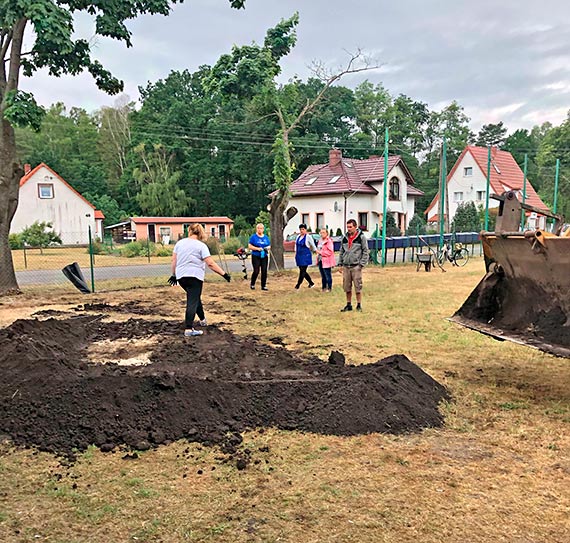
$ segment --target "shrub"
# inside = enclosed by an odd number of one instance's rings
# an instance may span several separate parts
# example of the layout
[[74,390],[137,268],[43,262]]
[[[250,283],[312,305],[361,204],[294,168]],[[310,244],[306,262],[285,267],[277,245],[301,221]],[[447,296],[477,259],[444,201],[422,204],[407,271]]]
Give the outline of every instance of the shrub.
[[23,248],[23,240],[21,234],[14,233],[9,235],[9,243],[10,247],[12,250],[21,249]]
[[156,245],[155,248],[155,252],[154,256],[161,257],[167,257],[172,255],[173,251],[173,246],[167,245]]
[[[121,256],[125,257],[130,258],[141,256],[147,256],[147,244],[140,241],[134,241],[128,243],[122,247],[121,246],[120,252]],[[155,245],[151,243],[150,245]],[[152,248],[151,253],[152,255]]]
[[208,237],[206,241],[206,245],[208,246],[211,255],[218,255],[219,253],[219,249],[220,243],[218,239],[214,237]]
[[409,236],[422,235],[426,234],[426,223],[422,217],[415,213],[411,220],[407,229],[406,234]]
[[52,230],[50,230],[53,226],[51,222],[43,222],[35,221],[33,224],[25,228],[20,235],[23,242],[26,243],[32,247],[40,248],[40,250],[43,254],[43,248],[49,247],[51,245],[62,243],[61,237]]
[[231,237],[225,242],[222,245],[223,250],[225,254],[234,254],[237,250],[238,248],[242,247],[242,244],[239,238],[235,237]]
[[342,230],[339,228],[337,228],[336,232],[336,236],[343,236]]

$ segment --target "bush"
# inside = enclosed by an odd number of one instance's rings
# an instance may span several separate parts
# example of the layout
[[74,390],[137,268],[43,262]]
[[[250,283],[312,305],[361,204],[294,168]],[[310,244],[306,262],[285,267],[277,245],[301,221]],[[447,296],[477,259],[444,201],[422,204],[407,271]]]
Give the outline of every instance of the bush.
[[[147,256],[147,244],[140,241],[134,241],[128,243],[122,247],[121,246],[120,252],[121,256],[128,258],[143,256]],[[150,246],[155,245],[151,243]],[[151,249],[151,255],[152,253],[152,247]]]
[[410,222],[405,235],[411,236],[422,235],[426,234],[426,223],[422,217],[415,213]]
[[336,236],[343,236],[342,230],[339,228],[337,228],[336,232]]
[[51,222],[43,222],[35,221],[33,224],[25,228],[20,235],[23,242],[34,248],[40,248],[40,250],[43,254],[43,248],[49,247],[49,246],[62,243],[60,236],[50,229],[53,227]]
[[24,245],[23,244],[23,240],[21,234],[17,234],[15,233],[9,235],[9,244],[11,249],[13,250],[22,249]]
[[173,251],[173,246],[167,245],[155,245],[155,254],[152,256],[163,257],[167,257],[172,255]]
[[209,249],[211,255],[217,255],[219,254],[219,250],[220,242],[217,238],[213,237],[209,237],[205,242]]
[[242,244],[239,238],[235,237],[231,237],[225,242],[222,245],[223,250],[226,255],[232,255],[236,252],[238,248],[242,247]]

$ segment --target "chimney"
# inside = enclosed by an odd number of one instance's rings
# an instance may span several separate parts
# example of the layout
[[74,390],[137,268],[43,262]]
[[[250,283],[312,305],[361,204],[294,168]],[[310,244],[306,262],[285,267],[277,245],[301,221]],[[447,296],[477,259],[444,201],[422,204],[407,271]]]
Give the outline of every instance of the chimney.
[[339,165],[342,159],[342,153],[340,149],[336,149],[332,148],[334,149],[329,150],[329,166],[333,167]]
[[31,170],[31,165],[29,164],[25,164],[24,167],[24,175],[27,175]]

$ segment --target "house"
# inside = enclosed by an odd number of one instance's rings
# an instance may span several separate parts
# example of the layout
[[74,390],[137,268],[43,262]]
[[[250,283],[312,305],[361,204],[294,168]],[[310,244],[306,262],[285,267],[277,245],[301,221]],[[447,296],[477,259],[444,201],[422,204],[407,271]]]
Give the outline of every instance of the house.
[[[314,231],[318,231],[322,226],[336,233],[338,228],[344,233],[347,220],[354,219],[363,230],[371,232],[382,225],[383,199],[384,157],[372,156],[367,159],[354,159],[344,158],[340,149],[330,149],[328,163],[309,166],[291,185],[290,206],[297,208],[299,213],[285,228],[284,235],[296,232],[299,223],[305,223]],[[387,211],[394,216],[397,226],[404,232],[414,214],[416,198],[422,196],[423,192],[415,188],[413,176],[400,156],[388,156],[388,174]]]
[[171,241],[177,241],[186,235],[186,229],[189,224],[196,223],[201,223],[208,236],[223,239],[229,237],[234,223],[230,218],[223,216],[216,217],[132,217],[127,221],[106,227],[106,231],[111,233],[115,241],[122,242],[147,240],[167,244]]
[[[451,170],[447,177],[447,191],[450,220],[450,225],[460,203],[473,202],[478,208],[485,207],[486,203],[488,150],[486,147],[467,146],[463,151]],[[500,195],[509,190],[517,191],[518,199],[522,201],[524,174],[510,153],[492,146],[491,151],[490,194]],[[526,185],[526,203],[540,209],[548,210],[527,178]],[[436,225],[439,221],[439,194],[437,194],[426,210],[427,222]],[[527,212],[527,225],[528,229],[545,228],[546,224],[546,218],[533,213]],[[489,198],[489,209],[499,207],[499,201]]]
[[19,198],[19,203],[10,228],[10,233],[18,233],[35,222],[52,222],[53,230],[61,237],[63,245],[86,245],[89,241],[89,227],[91,227],[92,237],[102,239],[104,214],[80,194],[57,173],[45,164],[41,164],[32,169],[28,163],[24,167],[24,176],[20,179]]

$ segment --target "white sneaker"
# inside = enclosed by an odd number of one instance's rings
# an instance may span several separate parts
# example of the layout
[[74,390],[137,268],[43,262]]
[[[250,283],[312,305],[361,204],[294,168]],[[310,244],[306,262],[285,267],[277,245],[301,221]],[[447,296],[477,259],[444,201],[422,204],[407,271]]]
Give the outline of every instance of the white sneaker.
[[208,324],[206,318],[202,319],[204,320],[199,320],[199,323],[198,321],[199,326],[206,327]]
[[197,336],[203,335],[203,331],[199,330],[192,329],[188,329],[184,331],[184,336],[188,337]]

